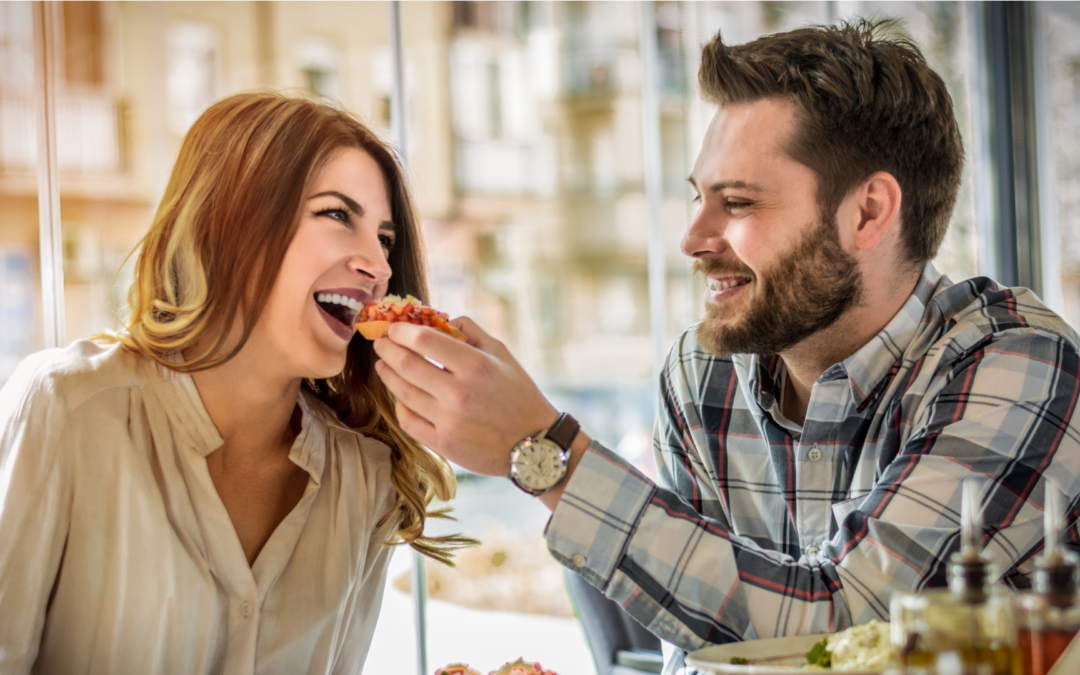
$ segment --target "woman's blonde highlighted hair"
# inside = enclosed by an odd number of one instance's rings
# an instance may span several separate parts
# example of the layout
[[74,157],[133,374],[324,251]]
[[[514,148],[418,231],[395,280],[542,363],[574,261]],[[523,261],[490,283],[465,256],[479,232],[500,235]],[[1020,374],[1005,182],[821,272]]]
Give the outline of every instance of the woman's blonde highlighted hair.
[[[392,151],[360,121],[344,110],[306,98],[269,92],[235,94],[216,103],[203,113],[184,138],[180,153],[149,232],[142,241],[129,294],[130,317],[124,331],[108,337],[170,369],[187,373],[211,368],[232,358],[244,346],[267,300],[287,250],[297,230],[305,197],[315,176],[336,151],[352,147],[368,153],[382,169],[398,237],[388,260],[393,272],[387,292],[427,299],[422,240],[405,177]],[[453,550],[473,541],[460,536],[428,537],[423,534],[426,517],[449,518],[447,509],[428,510],[433,498],[446,502],[453,497],[457,482],[447,463],[418,444],[398,427],[393,397],[375,374],[373,344],[357,335],[350,342],[344,371],[333,379],[305,381],[304,386],[332,408],[345,424],[390,446],[397,502],[380,524],[398,523],[389,543],[408,544],[425,555],[449,563]],[[237,316],[242,326],[242,338],[231,350],[219,353]],[[209,345],[201,353],[191,354],[194,345]],[[187,360],[178,360],[185,349]]]

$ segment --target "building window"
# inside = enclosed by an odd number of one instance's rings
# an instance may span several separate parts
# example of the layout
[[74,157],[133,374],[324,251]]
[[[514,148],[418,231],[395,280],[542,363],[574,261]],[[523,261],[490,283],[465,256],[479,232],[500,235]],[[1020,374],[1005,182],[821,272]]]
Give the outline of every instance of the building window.
[[168,60],[166,81],[168,102],[168,119],[170,130],[177,134],[184,134],[203,111],[217,98],[220,87],[220,49],[217,31],[208,25],[184,22],[171,25],[167,32]]
[[105,82],[102,42],[102,5],[98,2],[62,2],[62,13],[64,40],[64,81],[69,84],[101,85]]
[[32,7],[29,2],[0,2],[0,89],[28,90],[32,87],[34,78],[33,45],[32,32],[33,28]]
[[295,49],[295,56],[304,80],[304,84],[309,92],[328,100],[337,100],[340,96],[338,68],[339,57],[336,50],[324,42],[312,39],[301,42]]

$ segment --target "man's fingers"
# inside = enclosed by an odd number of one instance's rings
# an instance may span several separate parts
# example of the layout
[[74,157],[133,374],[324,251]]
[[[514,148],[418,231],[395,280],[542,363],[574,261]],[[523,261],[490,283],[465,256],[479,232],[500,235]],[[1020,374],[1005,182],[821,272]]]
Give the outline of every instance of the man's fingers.
[[502,344],[479,327],[473,320],[466,316],[460,316],[448,322],[463,332],[468,339],[468,344],[488,353],[493,353],[497,347],[502,347]]
[[[414,410],[429,413],[438,405],[433,396],[424,389],[418,387],[410,382],[400,374],[394,365],[385,358],[376,363],[376,371],[383,382],[399,401],[401,401]],[[410,353],[405,355],[394,354],[398,363],[404,360],[414,360],[434,371],[440,370],[416,355]],[[409,351],[395,345],[394,349],[404,352]]]
[[[436,362],[452,372],[460,370],[473,359],[479,356],[473,348],[436,329],[403,322],[395,322],[390,325],[387,337],[397,345]],[[408,379],[412,380],[408,373],[401,373]],[[379,353],[378,341],[375,352]]]
[[399,425],[403,431],[423,445],[433,449],[436,445],[437,431],[433,424],[415,412],[399,399],[395,405],[395,409]]
[[451,371],[458,371],[472,364],[476,365],[479,355],[466,346],[470,346],[502,361],[509,357],[509,352],[501,342],[487,333],[468,317],[461,316],[448,322],[463,332],[468,340],[465,344],[436,329],[403,322],[391,323],[388,334],[391,340],[441,364]]
[[[438,388],[446,386],[449,376],[440,365],[434,364],[427,358],[429,355],[405,341],[388,336],[375,340],[374,347],[377,356],[390,366],[405,380],[433,394],[438,395]],[[400,323],[391,326],[403,326],[433,333],[438,332],[429,328]],[[450,341],[460,344],[460,341],[447,337]]]

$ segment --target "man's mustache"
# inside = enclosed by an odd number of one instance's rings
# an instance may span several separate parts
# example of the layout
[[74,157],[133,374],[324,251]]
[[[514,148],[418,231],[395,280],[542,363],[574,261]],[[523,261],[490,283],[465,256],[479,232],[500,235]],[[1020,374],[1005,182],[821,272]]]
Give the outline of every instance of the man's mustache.
[[714,259],[696,259],[692,265],[692,271],[705,277],[716,276],[744,276],[754,280],[756,276],[752,270],[740,262],[725,261]]

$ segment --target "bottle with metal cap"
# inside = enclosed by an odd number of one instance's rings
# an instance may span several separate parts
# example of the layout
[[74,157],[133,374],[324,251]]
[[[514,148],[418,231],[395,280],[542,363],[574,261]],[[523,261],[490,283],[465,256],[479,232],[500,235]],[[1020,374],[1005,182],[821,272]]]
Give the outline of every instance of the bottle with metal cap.
[[993,583],[995,572],[989,557],[981,551],[982,527],[978,485],[973,479],[966,479],[962,486],[961,523],[961,550],[950,558],[948,589],[896,595],[891,602],[892,638],[900,667],[909,675],[1010,675],[1019,671],[1011,593]]
[[1018,595],[1015,602],[1018,625],[1018,643],[1024,675],[1046,675],[1080,629],[1080,598],[1077,591],[1077,561],[1075,556],[1064,548],[1061,538],[1064,524],[1061,494],[1049,481],[1046,486],[1044,518],[1044,543],[1043,554],[1036,558],[1036,568],[1032,590]]

